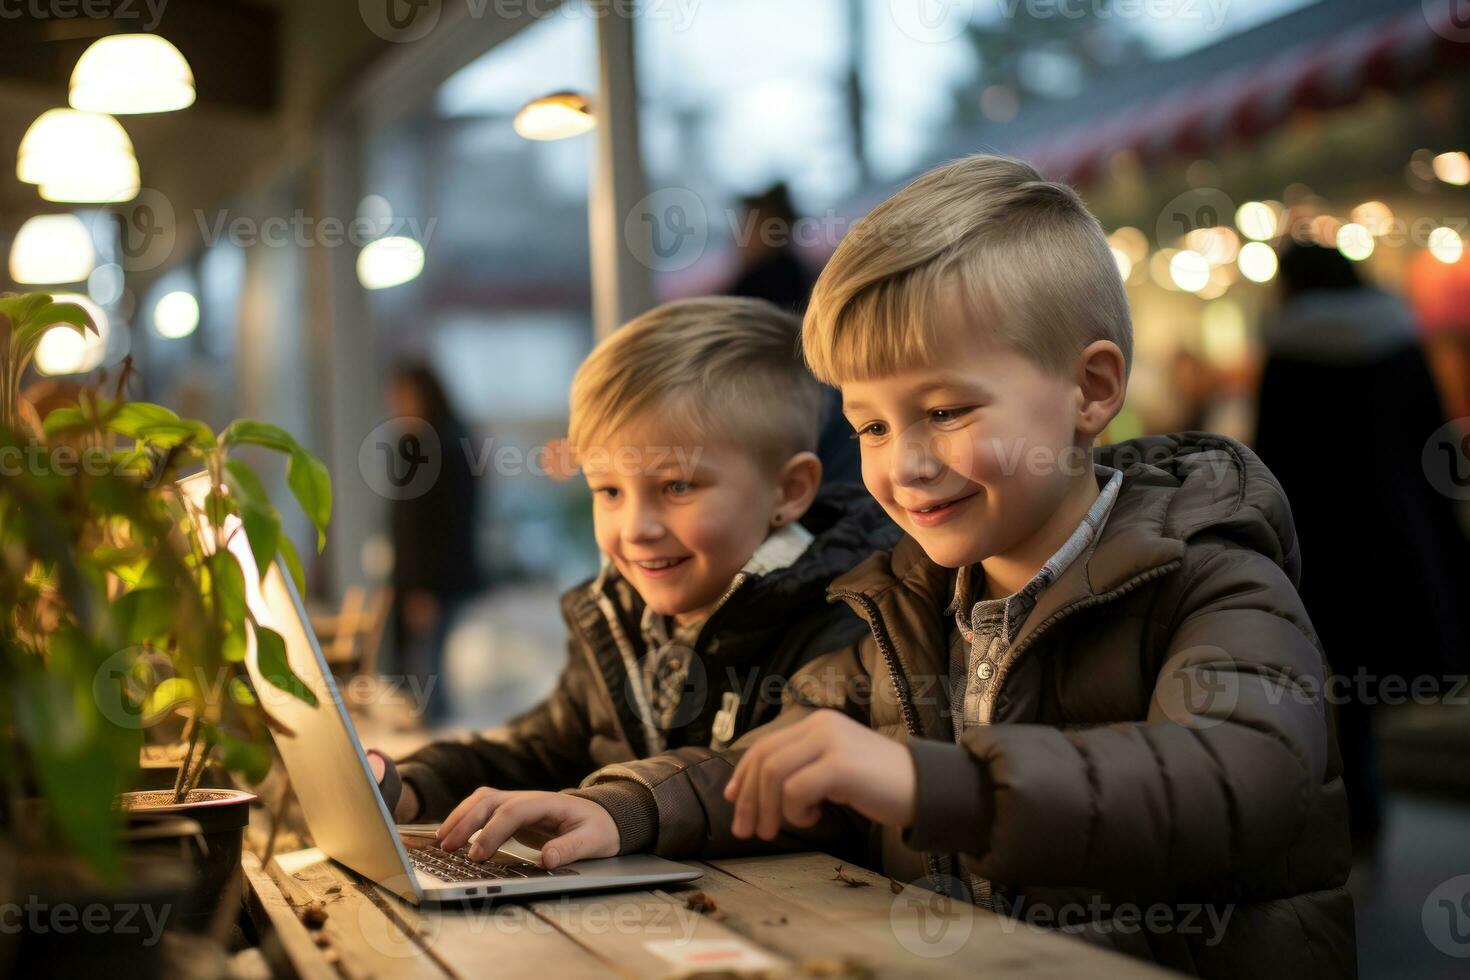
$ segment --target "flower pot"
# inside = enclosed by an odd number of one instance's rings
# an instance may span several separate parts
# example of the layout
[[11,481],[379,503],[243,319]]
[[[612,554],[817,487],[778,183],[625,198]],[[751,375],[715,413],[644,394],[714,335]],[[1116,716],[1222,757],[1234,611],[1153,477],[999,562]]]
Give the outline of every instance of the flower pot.
[[[193,875],[193,884],[176,927],[192,932],[204,932],[209,930],[223,904],[237,900],[240,886],[240,863],[244,829],[248,825],[250,804],[257,798],[253,793],[230,789],[196,789],[190,791],[182,803],[174,803],[172,791],[138,791],[120,794],[117,805],[128,814],[129,825],[136,832],[160,821],[184,816],[198,825],[198,832],[186,841],[179,835],[163,834],[159,845],[147,848],[156,854],[169,849],[178,854],[182,843],[190,844],[177,859],[186,865]],[[140,841],[134,847],[147,847]]]

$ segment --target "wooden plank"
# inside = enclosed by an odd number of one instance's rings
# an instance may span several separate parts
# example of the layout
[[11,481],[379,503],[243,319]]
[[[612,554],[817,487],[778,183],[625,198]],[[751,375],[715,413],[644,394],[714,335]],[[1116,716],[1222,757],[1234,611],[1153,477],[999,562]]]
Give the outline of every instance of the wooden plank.
[[[966,972],[999,972],[1037,978],[1140,978],[1172,975],[1157,966],[1091,945],[1072,936],[1046,930],[942,896],[917,885],[894,883],[887,877],[846,864],[837,878],[838,861],[824,854],[806,853],[710,861],[711,866],[780,900],[803,908],[804,933],[836,928],[865,934],[867,948],[886,947],[894,954],[876,961],[895,975],[929,975],[936,965],[950,974],[958,967]],[[867,882],[856,887],[847,881]]]
[[559,980],[600,980],[608,975],[609,965],[523,905],[511,903],[479,903],[448,907],[416,907],[376,884],[374,889],[382,902],[454,976],[477,977],[490,972],[499,980],[546,980],[549,969]]
[[269,942],[275,945],[263,950],[274,975],[287,971],[300,980],[338,980],[337,972],[303,925],[275,882],[261,867],[258,856],[246,851],[242,856],[242,868],[245,880],[245,902],[265,945]]
[[414,978],[441,978],[452,974],[419,941],[414,932],[387,912],[373,887],[314,848],[276,855],[266,868],[299,917],[312,903],[319,903],[326,916],[315,933],[325,936],[326,956],[347,978],[372,977],[381,980],[410,980]]
[[702,891],[717,903],[713,917],[725,926],[753,940],[758,945],[782,954],[799,963],[851,966],[846,972],[876,977],[954,977],[955,963],[917,957],[899,943],[893,932],[872,929],[822,915],[807,904],[757,887],[714,865],[703,879],[689,885]]
[[672,893],[656,890],[572,895],[531,903],[529,907],[541,918],[549,922],[618,973],[631,978],[666,976],[682,972],[649,945],[666,943],[678,948],[705,941],[727,941],[758,951],[773,961],[776,968],[787,969],[792,965],[788,958],[751,940],[708,916],[689,908],[688,897],[699,889],[691,887]]

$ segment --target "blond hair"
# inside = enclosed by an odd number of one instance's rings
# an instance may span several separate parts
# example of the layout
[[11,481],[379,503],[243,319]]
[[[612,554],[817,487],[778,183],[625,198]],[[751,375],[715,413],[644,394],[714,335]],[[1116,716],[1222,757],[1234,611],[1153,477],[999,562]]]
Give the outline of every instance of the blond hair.
[[821,388],[802,363],[799,351],[800,320],[763,300],[728,297],[713,297],[669,302],[640,315],[599,343],[577,371],[571,387],[569,440],[574,448],[585,449],[629,424],[656,418],[663,431],[698,441],[720,441],[748,452],[767,468],[775,468],[797,453],[816,449],[822,404]]
[[1010,157],[984,154],[966,157],[926,172],[858,221],[840,243],[817,282],[804,320],[802,339],[806,360],[816,377],[830,384],[881,377],[934,362],[942,339],[941,303],[953,297],[965,325],[1001,342],[1050,372],[1069,372],[1082,349],[1096,340],[1114,341],[1131,363],[1132,339],[1130,312],[1118,269],[1101,226],[1071,187],[1043,179],[1031,165]]

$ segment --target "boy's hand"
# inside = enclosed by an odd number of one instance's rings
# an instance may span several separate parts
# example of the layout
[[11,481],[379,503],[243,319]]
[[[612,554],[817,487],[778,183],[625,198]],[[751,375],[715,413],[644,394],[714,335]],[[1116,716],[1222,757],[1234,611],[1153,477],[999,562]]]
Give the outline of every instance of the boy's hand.
[[533,791],[502,791],[482,786],[457,806],[439,827],[437,836],[440,847],[452,852],[462,846],[479,830],[469,850],[470,860],[483,861],[494,855],[500,847],[514,836],[531,837],[546,841],[541,846],[541,863],[549,869],[578,860],[616,856],[620,846],[620,836],[616,824],[607,810],[593,801],[560,793]]
[[778,834],[783,821],[797,827],[809,827],[817,822],[823,801],[849,806],[873,821],[902,829],[913,822],[917,779],[912,757],[905,747],[834,710],[820,710],[798,723],[761,739],[745,752],[724,791],[726,799],[735,803],[732,832],[743,839],[754,835],[772,841]]

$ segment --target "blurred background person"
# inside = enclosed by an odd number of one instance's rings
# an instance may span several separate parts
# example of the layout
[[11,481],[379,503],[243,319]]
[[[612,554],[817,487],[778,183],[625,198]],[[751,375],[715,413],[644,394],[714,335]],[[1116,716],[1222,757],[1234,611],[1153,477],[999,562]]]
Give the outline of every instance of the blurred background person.
[[[779,182],[759,194],[741,198],[742,215],[736,230],[739,270],[726,291],[730,295],[764,299],[799,316],[803,314],[817,275],[801,257],[796,239],[799,220],[785,182]],[[825,387],[824,403],[825,416],[817,452],[823,466],[823,485],[839,482],[861,483],[859,451],[851,427],[842,414],[840,396],[835,388]]]
[[1455,519],[1452,503],[1426,480],[1420,453],[1426,439],[1446,421],[1418,339],[1413,313],[1398,295],[1363,283],[1354,264],[1335,248],[1290,244],[1279,255],[1279,309],[1263,321],[1261,337],[1266,356],[1259,394],[1256,448],[1283,485],[1295,518],[1303,562],[1301,594],[1335,673],[1352,681],[1337,688],[1338,731],[1357,853],[1370,852],[1382,828],[1382,799],[1371,720],[1386,678],[1440,677],[1462,669],[1470,636],[1465,615],[1470,548]]
[[478,485],[471,468],[467,429],[453,410],[435,373],[424,363],[405,363],[394,369],[387,395],[390,415],[405,422],[404,439],[419,424],[437,435],[441,465],[437,478],[419,495],[391,501],[390,525],[394,559],[392,574],[394,645],[401,673],[419,684],[423,724],[431,727],[444,717],[447,703],[443,669],[445,639],[458,611],[484,584],[474,548]]

